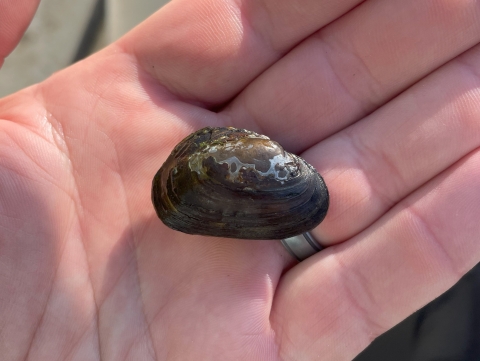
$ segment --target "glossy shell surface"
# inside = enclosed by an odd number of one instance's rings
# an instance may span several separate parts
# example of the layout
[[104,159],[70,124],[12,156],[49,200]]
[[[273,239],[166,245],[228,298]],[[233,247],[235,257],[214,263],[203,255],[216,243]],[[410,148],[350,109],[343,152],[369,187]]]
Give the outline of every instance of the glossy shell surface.
[[276,142],[263,135],[242,129],[230,128],[216,128],[206,127],[190,135],[178,144],[154,177],[152,189],[152,200],[158,216],[168,227],[186,233],[220,237],[250,239],[281,239],[297,235],[310,230],[317,226],[325,217],[329,203],[329,195],[324,181],[314,168],[301,158],[287,152]]

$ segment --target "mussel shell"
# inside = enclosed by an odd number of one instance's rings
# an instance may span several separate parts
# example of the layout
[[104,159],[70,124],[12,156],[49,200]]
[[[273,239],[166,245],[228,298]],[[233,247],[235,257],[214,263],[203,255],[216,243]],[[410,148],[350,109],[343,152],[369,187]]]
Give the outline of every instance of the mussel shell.
[[206,127],[190,135],[178,144],[153,179],[152,200],[158,216],[168,227],[185,233],[220,237],[250,239],[281,239],[294,236],[313,229],[324,219],[329,205],[329,195],[324,181],[314,168],[301,158],[287,152],[277,143],[264,136],[247,130],[232,128],[216,128]]

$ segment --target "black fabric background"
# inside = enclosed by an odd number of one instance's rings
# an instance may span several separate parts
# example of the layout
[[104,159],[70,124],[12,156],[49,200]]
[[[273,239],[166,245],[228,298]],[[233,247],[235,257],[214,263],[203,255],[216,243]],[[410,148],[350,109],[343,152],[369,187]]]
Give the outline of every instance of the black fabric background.
[[461,279],[455,286],[438,298],[377,339],[354,360],[357,361],[480,361],[480,265],[478,265]]

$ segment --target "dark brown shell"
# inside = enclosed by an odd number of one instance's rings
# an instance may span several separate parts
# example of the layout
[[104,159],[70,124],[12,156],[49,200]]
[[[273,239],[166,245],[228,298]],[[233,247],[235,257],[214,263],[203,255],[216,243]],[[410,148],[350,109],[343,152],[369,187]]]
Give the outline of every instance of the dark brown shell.
[[178,144],[153,179],[152,196],[153,203],[158,216],[170,228],[186,233],[221,237],[251,239],[281,239],[301,234],[314,228],[324,219],[329,205],[329,195],[324,181],[314,168],[301,158],[287,152],[277,143],[264,136],[247,130],[231,128],[216,128],[206,127],[190,135]]

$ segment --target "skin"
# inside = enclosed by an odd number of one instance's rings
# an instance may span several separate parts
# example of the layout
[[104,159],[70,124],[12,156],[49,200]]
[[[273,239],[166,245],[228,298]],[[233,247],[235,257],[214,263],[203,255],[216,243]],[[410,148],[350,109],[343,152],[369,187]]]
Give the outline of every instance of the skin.
[[[0,100],[0,353],[5,360],[352,360],[372,340],[451,287],[480,260],[480,191],[480,2],[473,0],[404,1],[386,0],[326,0],[276,1],[175,0],[111,46],[31,87]],[[156,217],[150,202],[150,181],[175,144],[189,133],[206,125],[243,127],[268,135],[292,151],[303,155],[324,177],[331,194],[331,207],[325,221],[312,233],[328,248],[298,265],[276,241],[228,240],[186,235],[167,229]],[[0,1],[0,62],[14,47],[34,13],[37,1]]]

